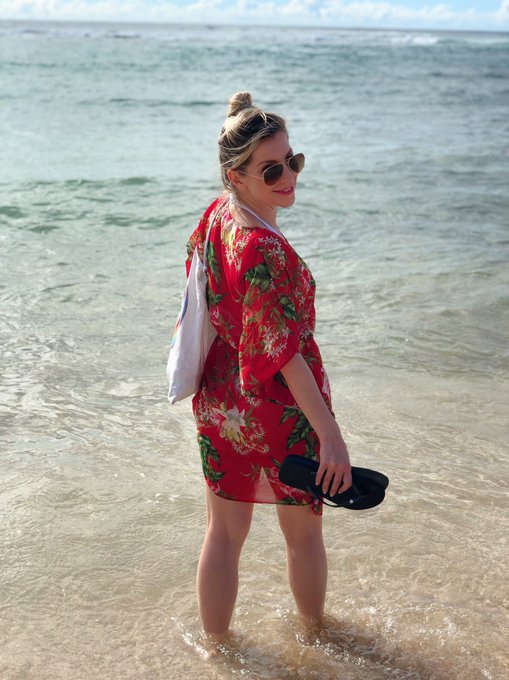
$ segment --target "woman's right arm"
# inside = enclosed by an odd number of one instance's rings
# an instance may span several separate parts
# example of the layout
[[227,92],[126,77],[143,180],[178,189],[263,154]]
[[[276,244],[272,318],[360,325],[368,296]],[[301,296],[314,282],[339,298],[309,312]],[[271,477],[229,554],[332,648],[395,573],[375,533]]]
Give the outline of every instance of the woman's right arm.
[[315,379],[309,367],[300,353],[296,353],[280,370],[295,400],[319,438],[320,444],[320,464],[316,478],[316,483],[321,484],[323,489],[333,495],[339,491],[344,493],[352,484],[351,468],[347,448],[341,434],[340,429],[322,396]]

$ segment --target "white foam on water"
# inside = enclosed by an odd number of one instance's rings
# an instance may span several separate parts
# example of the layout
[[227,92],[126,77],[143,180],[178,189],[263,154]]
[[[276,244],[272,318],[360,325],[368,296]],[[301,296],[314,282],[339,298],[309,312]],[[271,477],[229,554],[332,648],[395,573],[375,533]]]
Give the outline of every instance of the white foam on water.
[[425,46],[433,46],[438,44],[440,39],[438,36],[434,35],[412,34],[407,34],[403,35],[391,36],[391,43],[395,45]]

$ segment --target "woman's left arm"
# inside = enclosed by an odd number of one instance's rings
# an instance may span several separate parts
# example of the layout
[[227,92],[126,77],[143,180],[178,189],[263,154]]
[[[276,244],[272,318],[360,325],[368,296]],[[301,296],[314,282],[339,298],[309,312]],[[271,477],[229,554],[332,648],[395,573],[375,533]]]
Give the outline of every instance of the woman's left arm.
[[286,363],[281,372],[294,398],[318,436],[320,443],[320,463],[315,482],[322,485],[323,490],[333,495],[338,492],[344,492],[352,485],[351,467],[348,452],[339,427],[325,402],[314,377],[309,367],[301,354],[297,353]]

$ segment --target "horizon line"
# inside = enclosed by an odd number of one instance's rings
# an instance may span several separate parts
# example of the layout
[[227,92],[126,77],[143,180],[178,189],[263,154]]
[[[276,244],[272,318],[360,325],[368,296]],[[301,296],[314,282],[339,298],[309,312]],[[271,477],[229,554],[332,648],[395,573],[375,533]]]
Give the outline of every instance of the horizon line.
[[166,26],[195,26],[219,28],[225,28],[230,27],[307,29],[344,30],[375,32],[379,31],[412,32],[456,33],[465,34],[477,34],[481,33],[509,35],[509,29],[483,28],[476,29],[407,27],[397,26],[365,26],[312,23],[308,24],[274,23],[266,23],[255,21],[253,19],[228,22],[211,20],[207,21],[162,21],[158,22],[133,19],[67,19],[63,18],[17,17],[9,18],[0,16],[0,23],[8,22],[27,23],[65,24],[72,25],[90,24],[123,25],[132,26],[132,25],[157,27]]

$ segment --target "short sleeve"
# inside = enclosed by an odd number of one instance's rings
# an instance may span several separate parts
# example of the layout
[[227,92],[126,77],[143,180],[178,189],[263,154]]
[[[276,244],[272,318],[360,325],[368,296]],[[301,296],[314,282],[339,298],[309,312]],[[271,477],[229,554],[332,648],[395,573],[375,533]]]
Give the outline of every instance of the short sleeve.
[[242,305],[242,329],[239,346],[239,364],[242,390],[249,393],[263,393],[267,384],[299,350],[299,329],[297,321],[295,293],[288,256],[282,240],[276,236],[269,233],[265,235],[254,235],[245,251],[242,262],[241,273],[244,295]]

